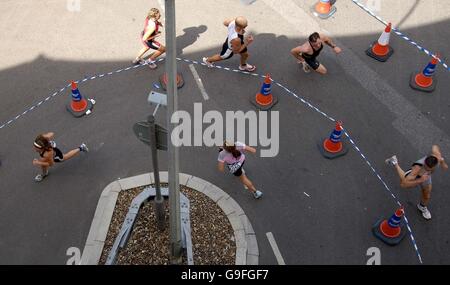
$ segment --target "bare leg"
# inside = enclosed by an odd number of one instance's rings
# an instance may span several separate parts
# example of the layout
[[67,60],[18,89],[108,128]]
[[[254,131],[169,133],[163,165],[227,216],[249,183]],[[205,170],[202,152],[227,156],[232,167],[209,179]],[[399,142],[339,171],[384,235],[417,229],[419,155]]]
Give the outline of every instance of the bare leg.
[[150,60],[154,61],[155,59],[164,53],[165,53],[166,49],[165,46],[161,45],[160,48],[151,55]]
[[320,64],[319,66],[315,71],[320,74],[323,75],[327,74],[327,69],[323,66],[325,65]]
[[139,52],[138,56],[136,58],[137,60],[142,58],[142,56],[151,48],[147,47],[143,47]]
[[249,53],[247,52],[239,54],[241,55],[240,62],[241,66],[245,66],[247,64],[247,60],[249,56]]
[[81,149],[78,148],[74,149],[65,154],[64,155],[64,159],[62,160],[66,161],[72,158],[77,155],[80,151],[80,150]]
[[432,186],[431,184],[426,186],[421,189],[422,191],[421,203],[423,206],[427,206],[428,205],[431,198],[431,194]]
[[252,193],[256,192],[256,189],[253,184],[248,178],[245,174],[243,174],[239,177],[241,181],[245,186],[249,187],[248,188],[250,192],[251,191]]
[[46,175],[48,172],[49,167],[47,166],[41,166],[42,172],[42,174]]

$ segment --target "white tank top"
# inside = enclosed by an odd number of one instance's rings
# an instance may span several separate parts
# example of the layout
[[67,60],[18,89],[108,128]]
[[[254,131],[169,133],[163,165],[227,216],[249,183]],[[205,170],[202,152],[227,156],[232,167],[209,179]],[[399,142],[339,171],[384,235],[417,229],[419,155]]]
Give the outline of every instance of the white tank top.
[[236,26],[235,21],[233,21],[229,23],[228,28],[228,48],[231,49],[232,49],[231,41],[236,38],[238,38],[238,33],[237,33],[235,28]]

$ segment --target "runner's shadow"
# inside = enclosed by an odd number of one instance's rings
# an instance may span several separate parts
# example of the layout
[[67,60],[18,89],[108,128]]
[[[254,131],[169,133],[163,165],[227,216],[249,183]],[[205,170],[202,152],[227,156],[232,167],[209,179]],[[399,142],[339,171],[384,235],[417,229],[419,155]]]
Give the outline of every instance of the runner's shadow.
[[201,33],[203,33],[207,31],[207,27],[205,25],[201,25],[197,27],[191,27],[183,29],[184,33],[184,34],[176,38],[177,42],[177,55],[179,55],[183,54],[183,50],[187,47],[195,43],[198,38],[199,38]]

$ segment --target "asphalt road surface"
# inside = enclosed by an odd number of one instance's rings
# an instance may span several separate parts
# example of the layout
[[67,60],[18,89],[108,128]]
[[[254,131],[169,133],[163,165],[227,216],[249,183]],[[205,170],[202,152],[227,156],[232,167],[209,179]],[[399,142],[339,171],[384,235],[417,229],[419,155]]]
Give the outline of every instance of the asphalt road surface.
[[[334,123],[278,85],[273,84],[271,91],[279,97],[279,103],[271,110],[279,112],[279,154],[270,158],[247,154],[246,172],[265,197],[256,201],[232,176],[216,171],[217,148],[204,146],[180,148],[180,171],[200,177],[225,190],[240,204],[251,221],[256,233],[260,252],[260,264],[278,264],[265,233],[272,232],[285,264],[367,264],[367,250],[372,247],[380,248],[382,264],[419,264],[418,252],[424,264],[450,264],[449,232],[450,174],[439,170],[433,175],[433,190],[430,209],[434,219],[426,222],[415,208],[421,194],[418,189],[402,190],[394,170],[383,163],[386,157],[396,154],[404,168],[428,152],[433,144],[439,144],[445,157],[450,155],[449,92],[450,88],[449,71],[439,64],[436,73],[437,87],[432,95],[415,91],[408,86],[410,73],[423,69],[429,60],[427,55],[392,33],[390,44],[396,51],[387,63],[380,63],[364,55],[368,46],[379,37],[384,26],[349,0],[336,1],[337,13],[329,20],[320,20],[311,15],[309,8],[316,1],[281,1],[259,0],[246,7],[238,1],[196,1],[178,0],[177,5],[177,53],[179,58],[198,61],[204,56],[219,52],[226,35],[222,20],[242,14],[250,20],[248,30],[256,39],[250,47],[250,63],[255,64],[259,75],[270,74],[274,80],[333,118],[342,120],[347,131],[366,159],[344,138],[351,151],[337,160],[324,160],[317,148],[317,143],[329,135]],[[128,67],[141,46],[138,38],[147,9],[160,6],[161,1],[117,0],[113,2],[81,0],[79,6],[71,1],[32,1],[16,0],[0,2],[2,38],[0,68],[0,161],[0,264],[65,264],[68,259],[66,252],[69,247],[83,248],[101,191],[114,180],[152,171],[149,149],[136,139],[132,131],[133,124],[146,118],[153,108],[147,104],[147,95],[152,90],[163,92],[153,86],[164,71],[164,61],[154,71],[145,66],[107,74]],[[249,99],[261,88],[262,78],[229,70],[208,68],[191,62],[179,61],[178,68],[187,82],[179,92],[179,108],[193,114],[194,103],[202,103],[203,112],[215,110],[224,115],[226,111],[255,110]],[[448,63],[450,8],[444,0],[426,1],[401,0],[389,7],[387,0],[372,9],[426,49],[439,52]],[[31,146],[36,134],[53,130],[60,147],[66,151],[86,141],[91,151],[53,168],[49,177],[42,183],[35,183],[33,179],[38,172],[31,162],[36,155]],[[319,59],[329,71],[326,76],[304,73],[289,52],[315,30],[329,34],[344,51],[337,56],[326,46]],[[419,251],[416,251],[409,235],[396,247],[386,246],[372,235],[371,228],[378,219],[392,215],[398,206],[382,180],[404,206]],[[92,115],[75,119],[64,109],[70,98],[70,89],[63,89],[70,80],[90,79],[78,85],[82,94],[97,101]],[[193,64],[209,98],[205,100],[195,81],[189,64]],[[240,62],[236,56],[217,65],[235,70]],[[160,109],[156,117],[160,124],[165,125],[166,110]],[[161,169],[166,170],[165,154],[160,153]],[[379,178],[368,165],[367,160],[372,165]]]

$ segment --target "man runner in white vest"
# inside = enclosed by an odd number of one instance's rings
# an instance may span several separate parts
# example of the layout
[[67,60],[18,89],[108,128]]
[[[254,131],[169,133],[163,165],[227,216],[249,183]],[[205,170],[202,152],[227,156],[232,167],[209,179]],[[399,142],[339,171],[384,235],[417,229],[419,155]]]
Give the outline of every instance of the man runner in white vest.
[[421,202],[416,207],[422,212],[422,216],[427,220],[431,219],[431,214],[427,207],[431,198],[432,182],[431,175],[439,165],[445,170],[449,169],[447,164],[446,164],[438,146],[433,144],[430,155],[423,157],[412,164],[412,168],[405,172],[399,165],[397,157],[395,155],[385,160],[386,163],[395,167],[400,180],[400,186],[403,188],[412,188],[420,185],[422,192]]
[[245,28],[246,28],[248,24],[246,18],[240,16],[235,19],[229,19],[224,21],[223,24],[227,27],[228,31],[228,35],[220,54],[216,54],[210,57],[204,57],[203,62],[209,67],[214,67],[213,63],[231,58],[235,54],[240,54],[241,57],[240,62],[239,70],[253,72],[256,68],[256,67],[247,63],[249,55],[247,48],[254,40],[251,35],[247,37],[246,41],[244,41]]

